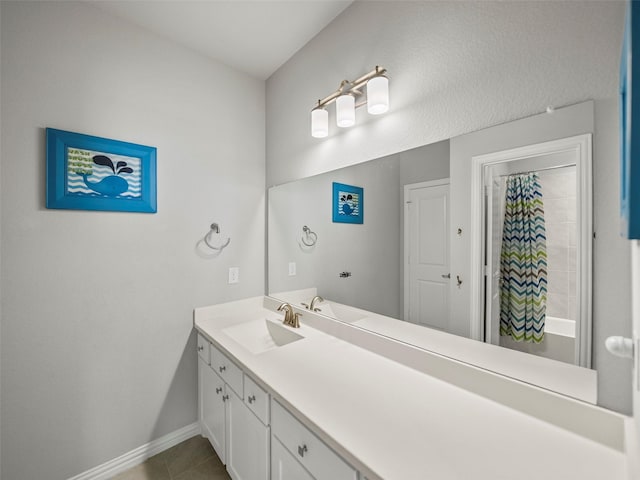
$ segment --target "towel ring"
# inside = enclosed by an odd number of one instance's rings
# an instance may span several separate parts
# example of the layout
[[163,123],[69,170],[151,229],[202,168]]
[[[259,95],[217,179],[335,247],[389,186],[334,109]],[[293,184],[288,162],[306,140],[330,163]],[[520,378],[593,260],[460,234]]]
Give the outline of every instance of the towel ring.
[[220,229],[218,223],[212,223],[209,232],[204,236],[203,240],[206,245],[213,250],[221,251],[230,244],[230,237],[222,244],[218,246],[212,244],[212,238],[213,233],[220,234]]
[[305,236],[301,237],[301,242],[305,245],[310,247],[315,245],[317,240],[317,234],[309,229],[309,227],[305,225],[302,229]]

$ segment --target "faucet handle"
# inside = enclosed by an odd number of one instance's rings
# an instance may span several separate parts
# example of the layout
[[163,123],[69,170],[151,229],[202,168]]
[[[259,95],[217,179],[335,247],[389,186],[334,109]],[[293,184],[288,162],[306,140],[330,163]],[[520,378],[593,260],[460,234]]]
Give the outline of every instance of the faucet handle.
[[300,328],[300,324],[299,319],[302,315],[301,313],[295,313],[294,315],[293,313],[293,318],[291,324],[292,327],[295,328]]

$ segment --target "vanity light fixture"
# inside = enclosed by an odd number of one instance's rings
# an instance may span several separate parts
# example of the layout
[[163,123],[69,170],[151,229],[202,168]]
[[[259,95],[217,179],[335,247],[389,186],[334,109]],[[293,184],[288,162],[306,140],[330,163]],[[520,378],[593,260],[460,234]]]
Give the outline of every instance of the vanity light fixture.
[[[385,113],[389,107],[389,98],[388,79],[385,75],[386,69],[376,65],[375,69],[353,81],[343,80],[337,90],[318,102],[311,112],[311,135],[316,138],[325,138],[328,134],[328,113],[325,107],[334,102],[336,103],[336,122],[338,127],[345,128],[355,124],[355,109],[366,104],[368,113],[375,115]],[[366,100],[356,104],[356,99],[364,94],[362,89],[366,84]]]

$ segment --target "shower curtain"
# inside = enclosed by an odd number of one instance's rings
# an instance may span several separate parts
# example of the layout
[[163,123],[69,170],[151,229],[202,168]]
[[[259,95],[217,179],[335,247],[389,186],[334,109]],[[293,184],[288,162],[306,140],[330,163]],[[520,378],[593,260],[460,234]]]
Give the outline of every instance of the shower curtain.
[[500,336],[510,336],[516,341],[538,343],[543,342],[546,310],[547,290],[547,260],[544,210],[541,189],[536,172],[509,176],[506,185],[506,198],[500,264]]

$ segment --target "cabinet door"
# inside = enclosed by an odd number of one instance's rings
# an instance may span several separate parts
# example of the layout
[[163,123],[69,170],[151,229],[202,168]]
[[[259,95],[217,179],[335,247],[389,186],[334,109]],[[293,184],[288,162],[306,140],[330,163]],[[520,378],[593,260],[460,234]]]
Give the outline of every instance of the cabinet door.
[[277,401],[272,401],[271,406],[271,428],[273,434],[282,444],[313,477],[322,480],[357,480],[358,476],[357,471],[334,451],[330,448]]
[[203,433],[208,439],[222,462],[225,463],[225,385],[221,378],[207,365],[202,361],[200,361],[200,383],[201,393],[200,397],[201,407],[201,422]]
[[314,480],[312,477],[280,442],[276,437],[272,436],[271,439],[271,480]]
[[235,480],[269,480],[269,447],[270,435],[269,428],[263,424],[231,389],[227,388],[228,399],[226,403],[227,411],[227,469],[231,477]]

